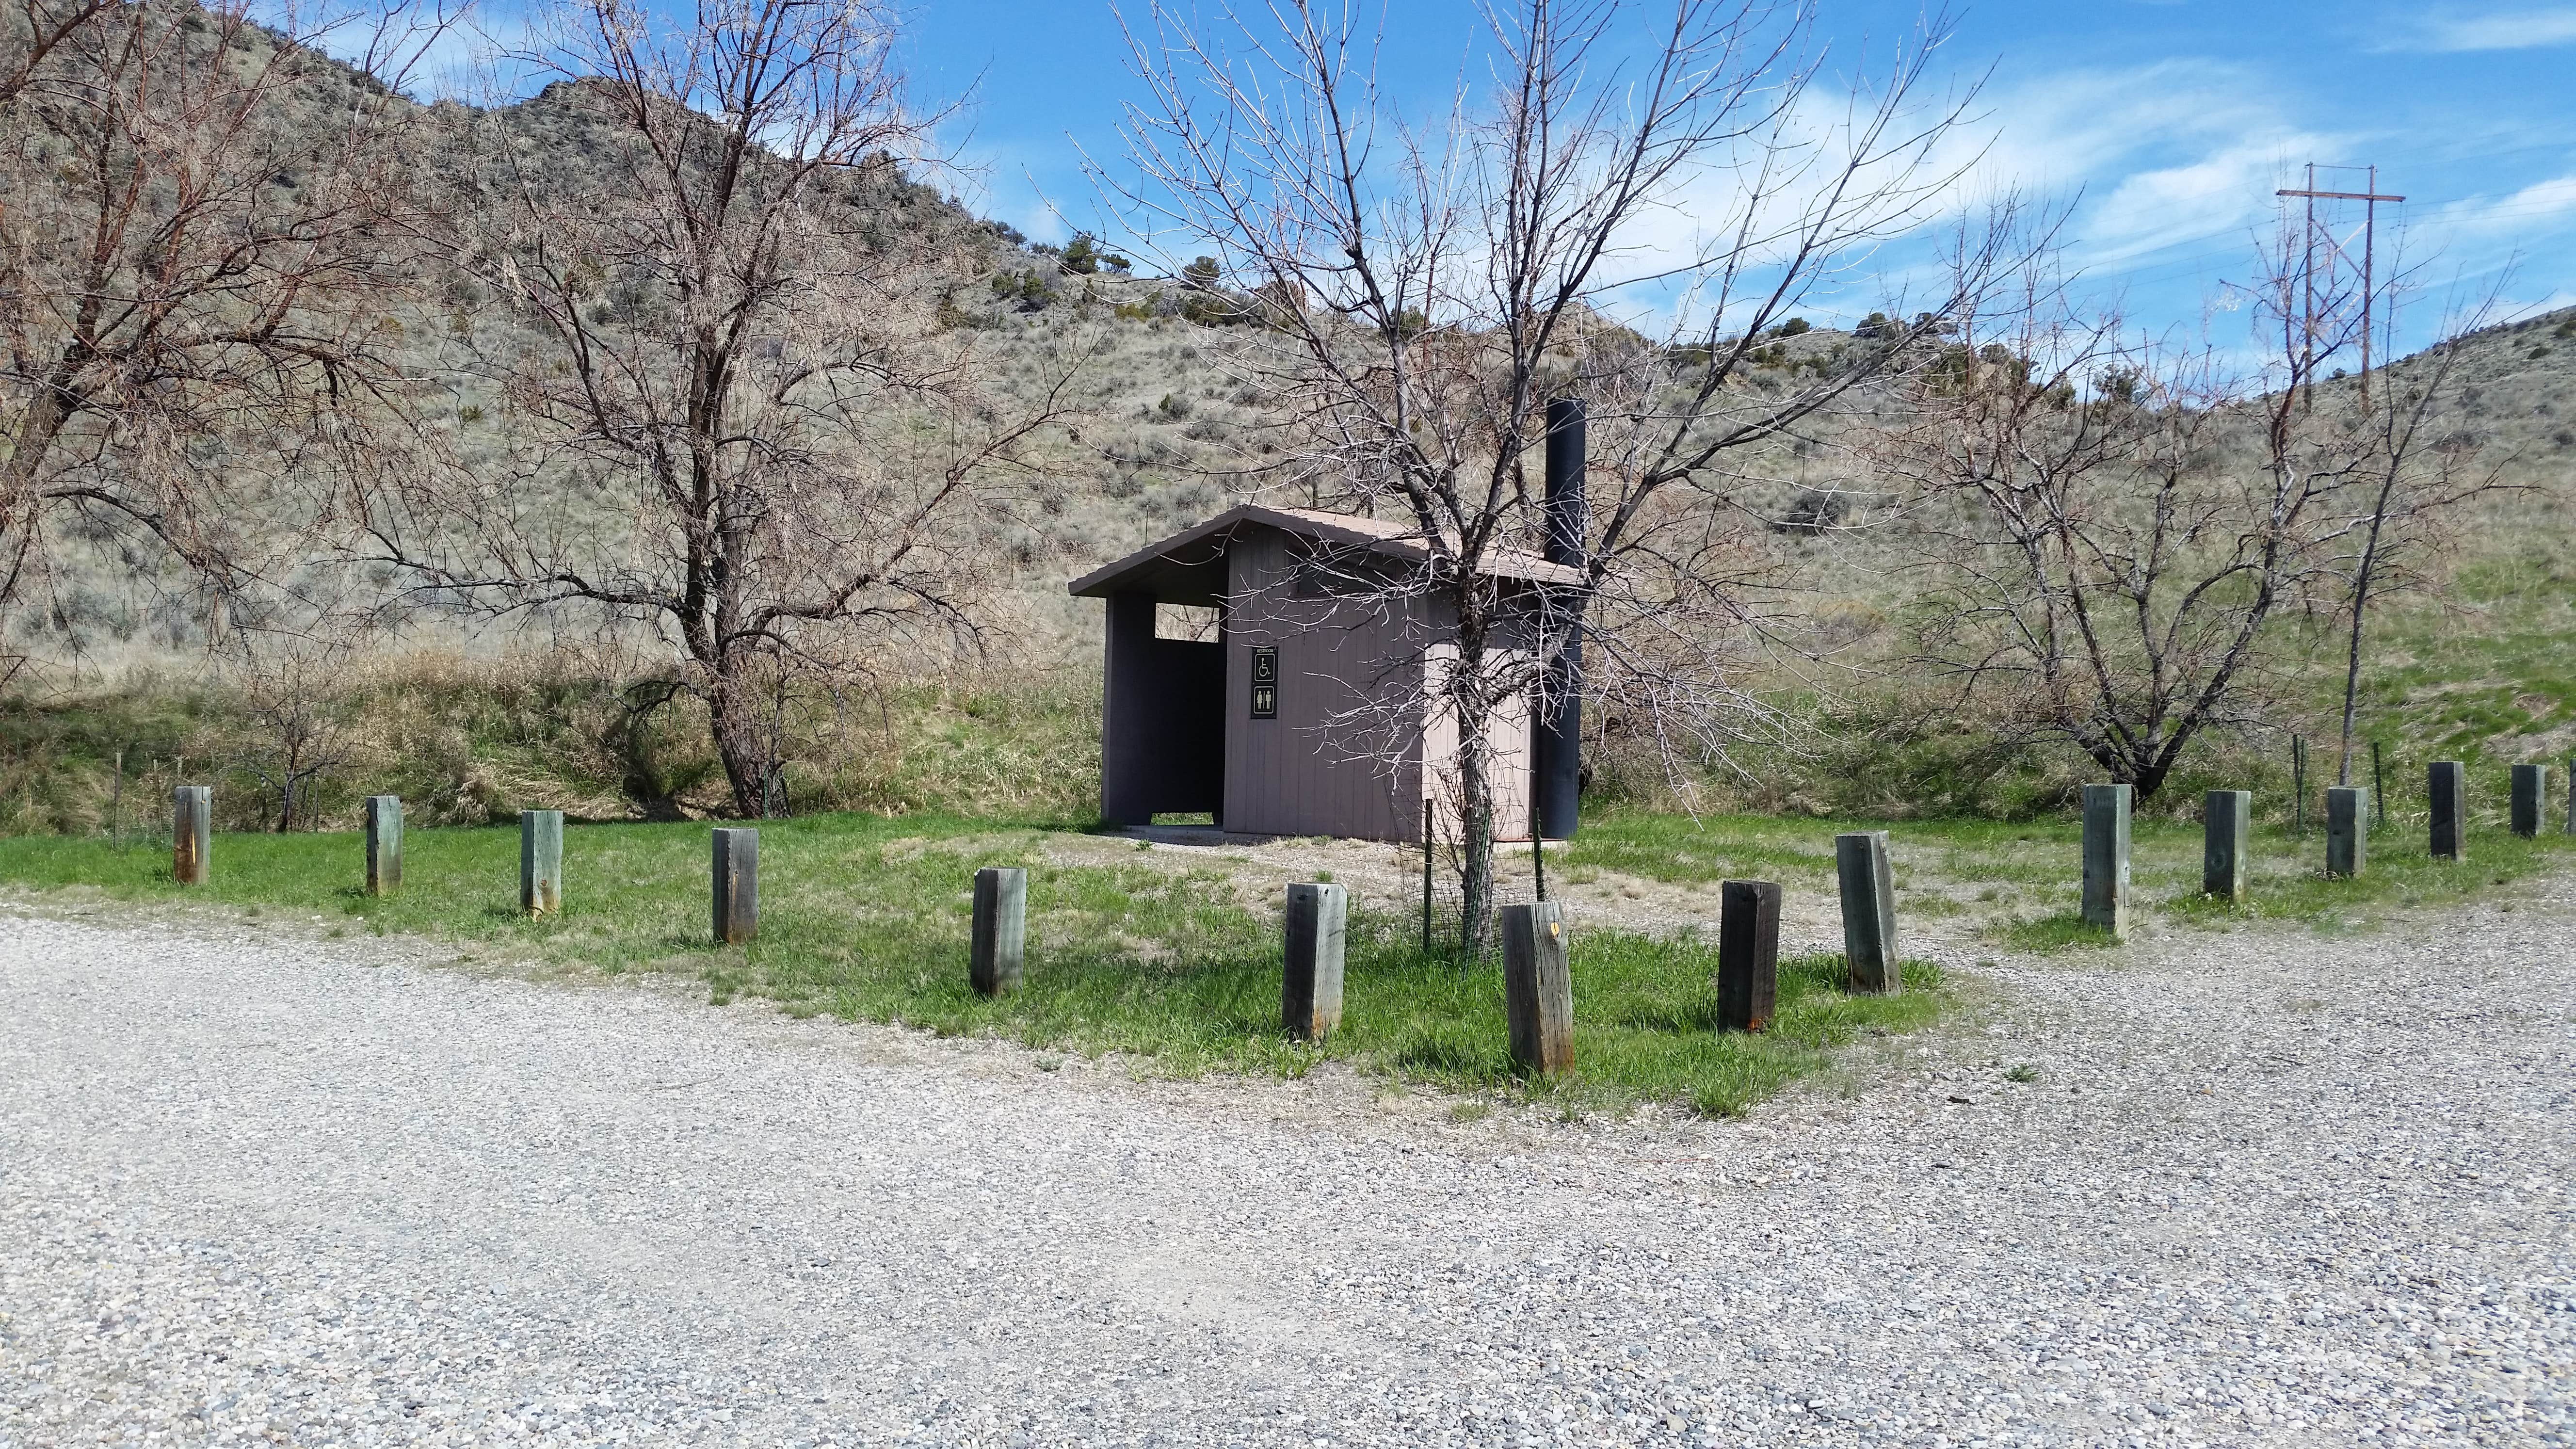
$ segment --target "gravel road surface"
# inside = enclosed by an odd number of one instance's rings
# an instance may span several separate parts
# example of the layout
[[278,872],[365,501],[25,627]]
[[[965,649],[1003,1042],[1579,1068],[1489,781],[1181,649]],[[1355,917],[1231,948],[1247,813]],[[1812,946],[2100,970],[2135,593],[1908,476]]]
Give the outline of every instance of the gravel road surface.
[[1299,1444],[2576,1444],[2576,884],[2525,899],[2364,937],[2182,936],[2099,957],[1976,970],[1989,1006],[1736,1123],[1453,1120],[1448,1100],[1330,1072],[1299,1083],[1144,1081],[1122,1066],[707,1005],[675,988],[537,982],[430,964],[420,947],[288,938],[246,924],[0,917],[0,1446],[119,1443]]

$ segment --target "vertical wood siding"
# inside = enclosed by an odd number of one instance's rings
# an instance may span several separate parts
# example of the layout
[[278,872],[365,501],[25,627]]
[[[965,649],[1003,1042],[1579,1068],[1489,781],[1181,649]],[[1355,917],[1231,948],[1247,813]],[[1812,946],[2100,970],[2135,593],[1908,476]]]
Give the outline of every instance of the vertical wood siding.
[[[1419,732],[1403,713],[1418,695],[1419,631],[1402,606],[1337,598],[1297,586],[1302,544],[1273,528],[1247,528],[1232,543],[1226,640],[1224,824],[1231,831],[1405,841],[1419,839]],[[1276,646],[1280,668],[1277,718],[1251,718],[1252,648]]]

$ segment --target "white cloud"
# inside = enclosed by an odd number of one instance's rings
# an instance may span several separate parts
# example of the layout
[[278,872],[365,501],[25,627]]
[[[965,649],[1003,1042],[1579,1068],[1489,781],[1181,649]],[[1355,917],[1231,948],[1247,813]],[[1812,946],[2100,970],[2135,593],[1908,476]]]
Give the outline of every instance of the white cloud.
[[2298,127],[2266,78],[2237,65],[2184,58],[2117,70],[2093,69],[2060,73],[1997,93],[1994,108],[2002,139],[1979,168],[1984,188],[2064,195],[2081,190],[2084,198],[2069,230],[2077,260],[2087,268],[2115,266],[2189,244],[2233,245],[2269,221],[2282,168],[2291,161],[2338,151],[2339,141]]
[[[1948,221],[2010,192],[2042,203],[2081,198],[2064,232],[2071,266],[2113,281],[2148,258],[2167,263],[2182,248],[2241,253],[2278,215],[2275,193],[2292,162],[2343,151],[2346,142],[2299,127],[2268,78],[2241,65],[2181,58],[2116,69],[2063,70],[1988,91],[1980,103],[1981,121],[1952,132],[1921,174],[1958,177],[1952,190],[1918,219],[1922,230],[1866,248],[1805,307],[1820,317],[1841,307],[1855,314],[1935,290],[1943,283],[1936,251]],[[1723,236],[1742,206],[1738,175],[1717,167],[1692,178],[1629,231],[1622,263],[1635,273],[1680,264]],[[1801,108],[1791,135],[1831,155],[1842,111],[1820,92]],[[1658,312],[1679,300],[1669,285],[1633,288],[1626,300]],[[1772,209],[1781,221],[1816,199],[1809,185],[1791,187]]]
[[2551,220],[2576,214],[2576,173],[2533,183],[2505,196],[2467,198],[2439,207],[2428,219],[2432,225],[2464,236],[2529,235],[2549,228]]
[[2560,6],[2468,16],[2457,12],[2443,12],[2422,18],[2414,28],[2412,43],[2390,49],[2418,49],[2442,52],[2471,52],[2527,49],[2576,44],[2576,7]]

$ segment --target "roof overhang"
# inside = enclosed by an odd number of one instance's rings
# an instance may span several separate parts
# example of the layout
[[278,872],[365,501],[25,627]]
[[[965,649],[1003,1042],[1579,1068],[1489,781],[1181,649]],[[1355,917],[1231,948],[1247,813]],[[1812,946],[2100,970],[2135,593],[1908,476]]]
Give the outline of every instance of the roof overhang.
[[[1071,581],[1068,592],[1077,597],[1104,597],[1120,593],[1150,593],[1163,602],[1212,604],[1220,601],[1228,588],[1222,559],[1236,532],[1246,526],[1266,526],[1325,544],[1351,547],[1386,556],[1417,561],[1430,556],[1417,533],[1380,520],[1249,503],[1238,506]],[[1578,586],[1586,580],[1583,571],[1518,550],[1489,550],[1482,572],[1543,585]]]

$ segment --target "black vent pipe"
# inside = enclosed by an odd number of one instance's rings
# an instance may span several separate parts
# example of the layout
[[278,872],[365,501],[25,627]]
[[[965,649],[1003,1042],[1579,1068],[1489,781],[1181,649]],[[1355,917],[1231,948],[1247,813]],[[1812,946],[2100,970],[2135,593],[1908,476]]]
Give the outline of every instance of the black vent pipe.
[[[1544,712],[1537,733],[1537,774],[1535,794],[1544,839],[1570,839],[1575,835],[1579,815],[1582,663],[1579,633],[1550,663]],[[1548,403],[1545,460],[1545,560],[1582,570],[1587,564],[1587,514],[1585,494],[1585,408],[1581,399],[1559,398]],[[1556,595],[1563,608],[1581,607],[1581,596],[1570,591]],[[1559,628],[1569,621],[1553,608],[1551,623]]]

